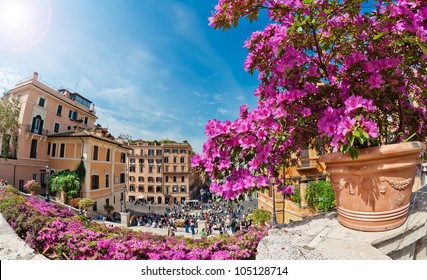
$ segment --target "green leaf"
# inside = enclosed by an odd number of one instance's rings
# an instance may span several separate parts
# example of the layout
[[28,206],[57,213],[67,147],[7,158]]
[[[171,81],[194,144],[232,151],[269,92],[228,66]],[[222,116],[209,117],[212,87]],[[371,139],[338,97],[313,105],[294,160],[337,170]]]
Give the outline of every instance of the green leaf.
[[384,35],[384,33],[380,33],[376,35],[373,37],[373,40],[377,40],[378,39]]
[[418,43],[418,44],[422,50],[425,55],[427,55],[427,47],[423,44],[425,43],[419,42]]
[[303,3],[306,4],[312,4],[314,0],[304,0]]

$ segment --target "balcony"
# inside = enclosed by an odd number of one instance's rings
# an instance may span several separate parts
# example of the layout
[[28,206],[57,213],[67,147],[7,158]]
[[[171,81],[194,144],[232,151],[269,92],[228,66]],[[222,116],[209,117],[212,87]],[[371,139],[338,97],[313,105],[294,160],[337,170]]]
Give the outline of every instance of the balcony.
[[30,133],[44,136],[48,136],[49,131],[46,129],[42,129],[34,128],[30,125],[26,125],[28,126],[25,126],[25,131],[26,133]]

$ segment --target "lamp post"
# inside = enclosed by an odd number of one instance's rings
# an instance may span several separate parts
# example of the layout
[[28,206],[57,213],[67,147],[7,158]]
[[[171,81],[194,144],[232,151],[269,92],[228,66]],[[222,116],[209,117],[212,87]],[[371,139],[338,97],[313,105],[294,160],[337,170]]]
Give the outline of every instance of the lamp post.
[[46,165],[46,197],[45,201],[48,202],[50,202],[49,193],[49,180],[50,170],[50,166],[48,165]]
[[127,212],[126,207],[126,183],[123,189],[123,211],[126,212]]
[[273,227],[277,226],[276,211],[275,198],[275,194],[274,183],[272,186],[272,194],[273,208],[273,212],[271,220],[272,227]]

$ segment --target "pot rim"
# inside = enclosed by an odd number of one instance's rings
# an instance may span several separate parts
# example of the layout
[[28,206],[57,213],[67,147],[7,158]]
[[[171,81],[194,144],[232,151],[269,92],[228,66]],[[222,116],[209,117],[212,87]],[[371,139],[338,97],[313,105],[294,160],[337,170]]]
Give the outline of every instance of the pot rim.
[[376,159],[380,156],[384,158],[389,157],[408,155],[412,155],[419,154],[426,149],[426,145],[419,141],[411,141],[394,144],[390,144],[372,147],[361,149],[359,155],[357,159],[352,159],[348,153],[336,152],[325,154],[320,156],[319,159],[320,162],[328,163],[337,162],[343,163],[344,162],[350,162],[365,161],[369,160]]

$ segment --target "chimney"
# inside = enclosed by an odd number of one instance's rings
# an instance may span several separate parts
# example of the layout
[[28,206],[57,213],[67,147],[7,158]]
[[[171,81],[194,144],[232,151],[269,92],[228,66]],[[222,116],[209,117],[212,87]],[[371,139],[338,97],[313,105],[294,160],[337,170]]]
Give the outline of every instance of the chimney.
[[35,81],[37,81],[38,77],[38,73],[37,72],[33,72],[33,77],[31,78]]

